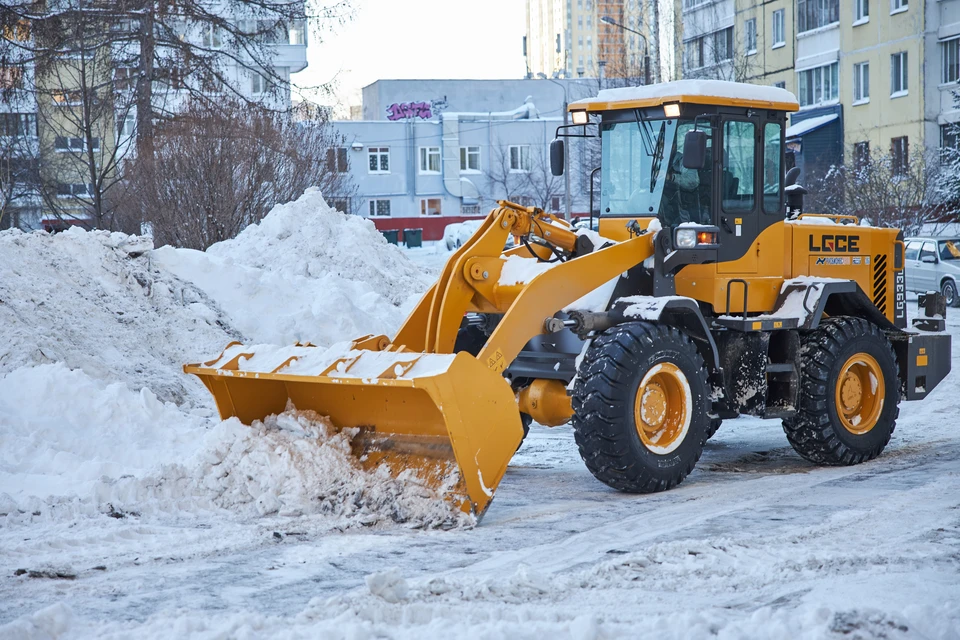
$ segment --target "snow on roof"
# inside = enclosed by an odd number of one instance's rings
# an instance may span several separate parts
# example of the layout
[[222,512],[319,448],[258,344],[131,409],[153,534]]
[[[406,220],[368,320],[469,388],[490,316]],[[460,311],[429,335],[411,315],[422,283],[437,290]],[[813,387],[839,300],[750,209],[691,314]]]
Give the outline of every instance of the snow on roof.
[[794,111],[799,107],[796,97],[789,91],[776,87],[716,80],[681,80],[672,82],[633,87],[614,88],[601,90],[595,98],[587,98],[571,103],[570,108],[598,106],[616,102],[650,102],[654,104],[675,101],[692,101],[691,98],[697,97],[758,103],[768,106],[779,105],[783,107],[791,106]]
[[803,120],[794,124],[787,128],[785,135],[785,139],[800,137],[830,123],[838,118],[838,114],[827,114],[829,115],[820,116]]

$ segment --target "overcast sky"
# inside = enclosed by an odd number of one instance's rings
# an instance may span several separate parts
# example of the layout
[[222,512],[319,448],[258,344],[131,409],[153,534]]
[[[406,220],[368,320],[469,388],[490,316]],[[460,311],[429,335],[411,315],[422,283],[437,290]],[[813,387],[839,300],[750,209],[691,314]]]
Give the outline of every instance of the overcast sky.
[[333,35],[327,34],[325,43],[317,44],[312,33],[308,49],[308,69],[291,77],[297,86],[314,86],[335,79],[337,97],[343,105],[360,104],[360,88],[378,79],[415,78],[523,78],[525,71],[522,49],[522,38],[525,32],[525,2],[521,0],[354,0],[354,18]]

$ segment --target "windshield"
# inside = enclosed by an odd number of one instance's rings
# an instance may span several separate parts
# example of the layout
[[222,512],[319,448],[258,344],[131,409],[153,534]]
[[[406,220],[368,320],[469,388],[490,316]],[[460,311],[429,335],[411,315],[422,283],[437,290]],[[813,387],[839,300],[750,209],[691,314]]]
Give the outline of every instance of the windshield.
[[960,239],[951,239],[953,240],[941,241],[939,243],[939,252],[941,260],[956,260],[960,259]]
[[707,130],[708,147],[705,166],[702,170],[685,169],[682,165],[683,141],[685,134],[694,128],[692,120],[660,120],[605,123],[601,126],[602,161],[601,184],[601,216],[644,216],[657,215],[664,226],[675,226],[684,222],[710,223],[711,140],[712,136],[709,127],[701,123],[699,128]]

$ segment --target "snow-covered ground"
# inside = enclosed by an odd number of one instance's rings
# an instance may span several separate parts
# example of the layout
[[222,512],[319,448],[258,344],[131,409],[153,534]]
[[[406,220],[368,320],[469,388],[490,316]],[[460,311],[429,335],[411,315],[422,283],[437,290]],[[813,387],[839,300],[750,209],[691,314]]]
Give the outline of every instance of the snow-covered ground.
[[[429,638],[443,635],[486,638],[611,638],[632,635],[669,638],[960,638],[960,386],[955,372],[924,402],[903,404],[894,439],[879,460],[849,468],[816,468],[794,454],[777,422],[751,419],[726,422],[708,445],[696,469],[677,490],[646,496],[619,494],[596,481],[581,463],[569,427],[531,429],[479,527],[430,528],[444,520],[404,486],[358,480],[344,463],[344,441],[325,436],[322,420],[292,413],[254,428],[217,420],[203,386],[180,373],[179,364],[214,355],[230,340],[321,343],[393,329],[448,255],[438,244],[405,252],[385,245],[369,225],[350,227],[352,246],[320,241],[346,224],[309,194],[235,240],[204,253],[145,248],[142,242],[115,234],[0,234],[0,414],[0,638]],[[960,368],[960,314],[951,314],[955,369]]]

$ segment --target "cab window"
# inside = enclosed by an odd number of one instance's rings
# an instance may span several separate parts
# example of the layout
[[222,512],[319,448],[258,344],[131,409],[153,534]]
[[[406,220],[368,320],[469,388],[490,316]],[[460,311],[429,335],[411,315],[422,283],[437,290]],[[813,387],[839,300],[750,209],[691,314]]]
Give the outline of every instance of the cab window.
[[779,123],[765,123],[764,128],[764,148],[763,207],[764,212],[768,214],[782,214],[784,210],[780,200],[782,168],[781,133],[782,128]]
[[920,243],[918,242],[907,242],[905,249],[905,260],[913,260],[919,260]]
[[722,181],[722,206],[725,211],[736,212],[752,211],[754,208],[755,146],[756,135],[754,122],[728,121],[724,123],[724,151]]
[[928,256],[933,257],[936,262],[936,251],[935,246],[933,242],[924,242],[920,254],[920,259],[922,262],[924,258]]

